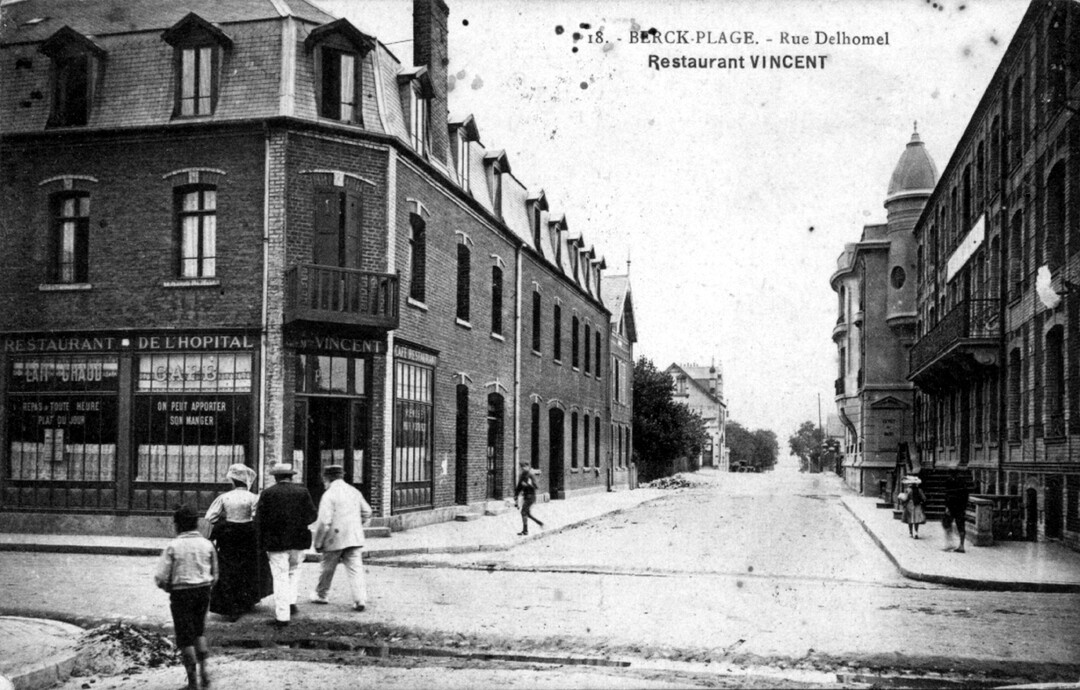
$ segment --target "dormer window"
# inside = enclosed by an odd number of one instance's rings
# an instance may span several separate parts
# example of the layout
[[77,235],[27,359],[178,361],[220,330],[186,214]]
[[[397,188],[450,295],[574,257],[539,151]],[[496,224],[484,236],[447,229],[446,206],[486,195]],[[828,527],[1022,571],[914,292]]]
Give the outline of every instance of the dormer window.
[[213,114],[217,101],[222,49],[232,45],[231,39],[217,27],[193,13],[190,13],[161,35],[163,39],[175,49],[175,96],[174,117],[193,117]]
[[362,97],[362,56],[374,46],[374,40],[362,33],[344,18],[312,29],[305,41],[305,48],[314,55],[315,94],[319,117],[359,125],[363,124],[361,109]]
[[492,209],[497,217],[502,219],[503,215],[502,204],[502,189],[503,185],[502,174],[511,172],[507,157],[503,150],[485,153],[485,163],[487,167],[489,188],[491,196]]
[[469,140],[465,138],[464,134],[459,130],[457,137],[456,154],[456,170],[459,182],[463,190],[470,191],[470,144]]
[[450,122],[450,133],[453,144],[453,150],[455,170],[459,184],[464,191],[471,192],[471,142],[479,142],[478,130],[475,120],[471,114],[462,120]]
[[429,123],[430,99],[424,96],[418,83],[414,83],[409,91],[410,95],[411,141],[413,148],[418,154],[426,156],[429,148],[429,135],[428,131]]
[[88,123],[97,75],[101,59],[105,57],[105,51],[88,38],[65,25],[41,46],[40,51],[52,59],[52,109],[47,126],[83,126]]
[[544,190],[540,190],[534,194],[530,194],[528,204],[530,225],[531,225],[533,245],[537,251],[543,253],[543,235],[542,231],[544,219],[543,212],[548,210],[548,204]]

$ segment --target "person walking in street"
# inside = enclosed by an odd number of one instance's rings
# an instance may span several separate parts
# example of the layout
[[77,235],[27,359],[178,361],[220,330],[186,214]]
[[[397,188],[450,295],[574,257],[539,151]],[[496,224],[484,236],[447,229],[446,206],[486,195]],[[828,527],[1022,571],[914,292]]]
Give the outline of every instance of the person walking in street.
[[945,493],[945,500],[946,514],[943,519],[943,526],[945,530],[947,543],[952,544],[951,533],[954,524],[959,538],[959,546],[954,549],[949,545],[945,549],[961,553],[965,553],[966,525],[966,514],[969,497],[969,491],[965,480],[957,474],[950,474],[947,479]]
[[522,526],[522,531],[517,535],[522,536],[528,535],[528,520],[531,519],[542,528],[544,523],[531,514],[531,508],[536,500],[537,482],[531,466],[526,460],[521,463],[521,471],[515,489],[514,499],[516,503],[520,494],[522,498],[521,506]]
[[901,500],[903,522],[908,525],[910,538],[918,539],[919,526],[926,522],[924,506],[925,502],[925,495],[919,485],[922,480],[913,476],[908,476],[900,481],[905,485],[905,491],[898,496]]
[[232,482],[233,489],[215,497],[204,518],[212,525],[209,538],[218,550],[220,577],[211,594],[210,611],[234,621],[272,591],[269,570],[265,555],[260,551],[253,521],[258,498],[249,490],[256,477],[255,471],[241,462],[228,467],[226,478]]
[[330,465],[323,468],[322,478],[326,490],[320,499],[317,524],[313,540],[315,549],[322,553],[321,571],[312,602],[319,604],[329,603],[327,598],[338,563],[342,563],[347,573],[354,610],[361,612],[365,610],[367,601],[366,586],[361,554],[364,543],[364,525],[371,519],[372,511],[361,492],[344,480],[344,468],[339,465]]
[[273,580],[274,604],[274,618],[269,622],[279,628],[289,624],[292,615],[297,609],[297,578],[304,551],[310,547],[312,538],[309,526],[316,518],[316,511],[307,487],[291,482],[295,471],[289,463],[279,463],[270,468],[270,473],[275,479],[275,484],[262,492],[256,517],[257,532],[261,547],[266,551]]
[[208,647],[204,632],[206,618],[211,596],[211,590],[219,575],[217,553],[212,543],[198,532],[198,514],[188,506],[181,506],[174,512],[173,519],[177,536],[164,549],[158,561],[154,576],[155,584],[170,595],[170,606],[177,646],[180,650],[187,677],[187,690],[196,690],[201,682],[203,689],[211,686],[208,668]]

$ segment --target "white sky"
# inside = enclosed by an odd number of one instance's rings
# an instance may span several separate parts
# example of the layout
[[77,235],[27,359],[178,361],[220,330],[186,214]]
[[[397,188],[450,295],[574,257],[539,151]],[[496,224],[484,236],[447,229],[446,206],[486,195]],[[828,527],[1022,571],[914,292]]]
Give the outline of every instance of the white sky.
[[[730,417],[748,427],[774,429],[782,445],[802,420],[817,420],[819,393],[823,416],[834,410],[836,298],[828,283],[844,243],[858,241],[863,224],[885,221],[883,203],[890,176],[917,122],[920,135],[941,172],[1027,8],[1026,0],[944,0],[939,10],[932,0],[755,0],[648,2],[605,0],[450,0],[450,74],[465,73],[450,93],[450,112],[475,115],[485,147],[506,149],[515,175],[530,187],[544,187],[555,211],[566,212],[569,226],[608,259],[608,273],[622,273],[629,255],[639,340],[636,351],[663,368],[672,362],[722,362]],[[379,37],[407,65],[412,59],[412,30],[410,0],[319,0],[319,5]],[[634,22],[644,30],[753,31],[758,45],[630,45],[629,35]],[[746,57],[746,70],[650,70],[649,56]],[[751,70],[748,56],[756,54],[828,55],[825,70]],[[889,46],[814,46],[814,31],[889,35]],[[603,31],[611,49],[571,37],[583,22]],[[779,45],[780,32],[811,35],[809,46]]]

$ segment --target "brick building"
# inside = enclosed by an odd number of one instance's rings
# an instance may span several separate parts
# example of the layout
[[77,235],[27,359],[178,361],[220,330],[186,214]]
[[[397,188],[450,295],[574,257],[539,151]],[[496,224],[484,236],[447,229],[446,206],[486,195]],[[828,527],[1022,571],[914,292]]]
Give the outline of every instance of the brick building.
[[673,378],[675,387],[674,396],[676,401],[685,404],[703,419],[710,442],[703,450],[697,464],[702,467],[713,467],[728,471],[730,459],[726,441],[727,407],[724,397],[722,372],[715,363],[708,367],[691,364],[681,365],[673,363],[664,371]]
[[909,376],[918,388],[915,405],[917,451],[924,467],[962,472],[997,505],[998,536],[1059,540],[1080,546],[1080,287],[1080,88],[1080,7],[1074,2],[1032,1],[916,225],[918,253],[918,339],[911,350]]
[[5,7],[0,35],[0,247],[0,522],[6,529],[156,532],[177,502],[205,508],[222,486],[227,465],[242,461],[263,472],[275,462],[293,462],[316,495],[321,466],[337,462],[392,527],[445,519],[466,507],[511,494],[517,458],[531,458],[553,497],[606,487],[610,419],[607,376],[611,314],[601,300],[604,260],[549,207],[543,191],[530,192],[514,175],[504,152],[483,146],[475,119],[447,117],[447,8],[441,0],[414,2],[414,64],[403,63],[375,37],[300,0],[192,1],[180,8],[150,0],[123,3],[26,0]]
[[609,345],[610,355],[610,376],[609,409],[611,427],[608,447],[610,475],[609,484],[613,487],[636,487],[635,469],[631,460],[632,456],[634,345],[637,339],[632,293],[628,274],[606,276],[602,285],[602,300],[611,312]]
[[864,495],[879,495],[883,489],[891,492],[897,479],[897,462],[903,456],[905,464],[913,432],[913,386],[907,379],[907,353],[915,337],[915,283],[916,251],[912,229],[937,180],[936,167],[916,131],[905,148],[891,176],[885,200],[886,223],[864,226],[859,242],[846,245],[830,283],[838,298],[838,317],[832,335],[838,349],[838,377],[834,385],[838,415],[845,428],[843,447],[843,481]]

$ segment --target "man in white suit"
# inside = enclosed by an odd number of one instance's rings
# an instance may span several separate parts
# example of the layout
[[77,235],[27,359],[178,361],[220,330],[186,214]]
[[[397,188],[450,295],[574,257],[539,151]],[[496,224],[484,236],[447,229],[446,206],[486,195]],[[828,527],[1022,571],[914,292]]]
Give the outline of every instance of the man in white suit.
[[321,497],[313,543],[314,548],[322,553],[321,572],[312,603],[328,604],[327,598],[338,562],[344,565],[348,576],[354,611],[365,611],[367,595],[361,553],[364,542],[364,526],[372,517],[372,510],[360,492],[344,480],[344,468],[339,465],[330,465],[323,468],[322,478],[326,491]]

